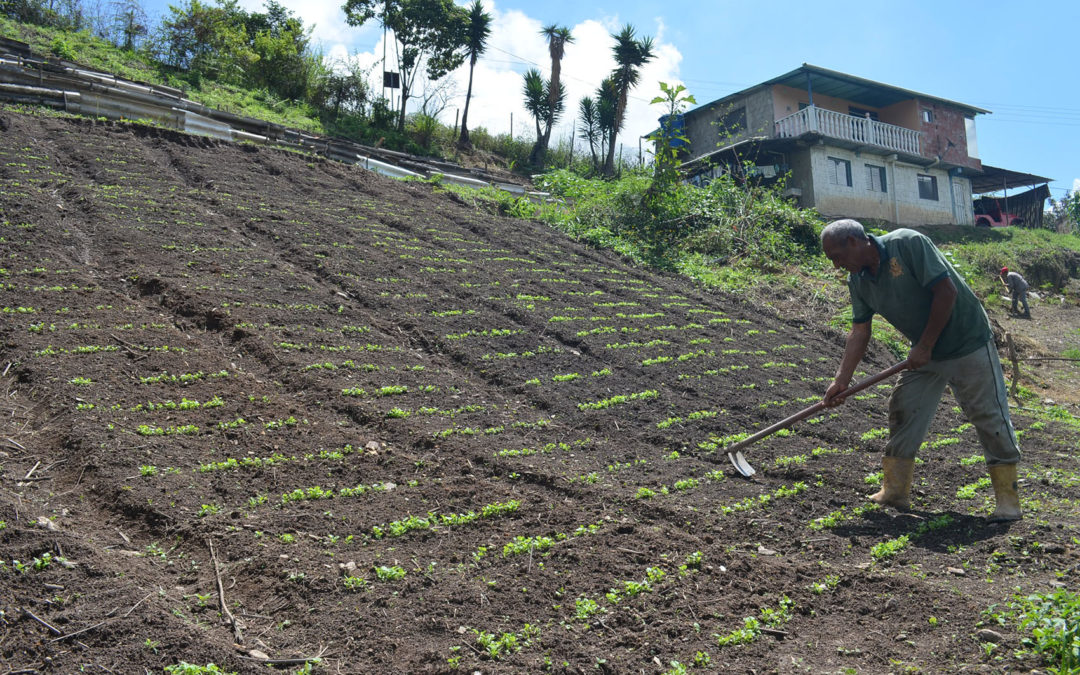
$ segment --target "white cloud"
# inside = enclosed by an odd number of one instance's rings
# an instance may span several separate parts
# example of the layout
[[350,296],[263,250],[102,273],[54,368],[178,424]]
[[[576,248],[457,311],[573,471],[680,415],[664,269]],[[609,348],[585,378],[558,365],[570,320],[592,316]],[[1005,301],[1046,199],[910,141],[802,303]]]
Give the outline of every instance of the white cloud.
[[[495,1],[485,0],[485,7],[494,19],[487,49],[475,68],[473,90],[469,113],[470,130],[482,126],[494,134],[508,133],[512,112],[514,136],[535,136],[535,127],[522,102],[522,74],[533,66],[550,77],[550,59],[545,38],[539,34],[543,21],[516,9],[500,11]],[[553,132],[553,143],[568,138],[577,115],[578,103],[583,96],[593,96],[601,81],[615,68],[610,34],[619,30],[623,24],[617,16],[602,16],[570,27],[575,41],[566,46],[562,65],[562,80],[567,90],[567,104],[561,122]],[[282,5],[301,18],[306,26],[314,26],[313,41],[330,61],[340,61],[352,55],[365,67],[371,67],[371,83],[376,93],[381,93],[382,31],[375,19],[360,28],[348,26],[342,11],[343,0],[280,0]],[[654,26],[637,26],[638,36],[653,35],[655,59],[642,68],[640,83],[630,94],[624,127],[620,135],[626,158],[636,156],[639,137],[653,130],[662,111],[659,106],[650,106],[649,101],[659,93],[658,81],[678,83],[681,54],[674,45],[664,42],[664,24],[658,17]],[[449,126],[454,123],[455,110],[463,110],[470,71],[467,63],[450,75],[456,95],[440,120]],[[240,4],[250,11],[263,11],[263,0],[242,0]],[[388,63],[393,64],[393,43],[388,48]],[[418,104],[421,91],[411,93]]]
[[1072,187],[1072,192],[1075,193],[1080,193],[1080,178],[1076,178],[1073,182]]
[[[541,21],[516,10],[501,12],[496,10],[488,49],[477,64],[469,116],[469,127],[485,126],[491,133],[506,133],[509,129],[510,112],[513,112],[515,137],[520,134],[535,135],[535,126],[523,105],[522,74],[531,67],[537,67],[546,77],[550,76],[550,59],[545,38],[540,35]],[[553,143],[569,137],[577,117],[578,103],[583,96],[594,96],[599,84],[615,67],[610,34],[621,28],[616,16],[584,21],[570,28],[574,41],[566,45],[561,65],[561,79],[567,91],[566,109],[553,134]],[[678,71],[682,56],[674,46],[662,41],[662,25],[658,20],[653,61],[642,67],[639,86],[631,91],[624,127],[620,137],[627,158],[636,155],[639,137],[655,129],[661,111],[659,106],[650,106],[649,101],[659,93],[658,81],[679,82]],[[452,75],[459,80],[462,107],[468,79],[468,69],[466,65]],[[452,111],[444,123],[453,124]],[[638,26],[639,35],[648,34]]]

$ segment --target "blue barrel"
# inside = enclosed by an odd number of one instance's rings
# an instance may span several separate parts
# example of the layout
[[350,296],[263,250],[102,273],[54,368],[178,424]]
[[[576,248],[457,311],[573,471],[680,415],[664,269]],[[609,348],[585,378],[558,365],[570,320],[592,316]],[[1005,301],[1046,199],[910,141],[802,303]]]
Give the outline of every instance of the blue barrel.
[[685,128],[685,116],[681,114],[665,115],[659,118],[661,129],[664,134],[669,140],[670,147],[680,149],[685,148],[689,148],[689,141],[687,140]]

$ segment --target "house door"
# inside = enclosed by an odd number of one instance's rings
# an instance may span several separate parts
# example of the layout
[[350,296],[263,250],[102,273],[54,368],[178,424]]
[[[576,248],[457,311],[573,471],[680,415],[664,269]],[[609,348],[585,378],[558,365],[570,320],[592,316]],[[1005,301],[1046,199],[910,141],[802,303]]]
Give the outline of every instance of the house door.
[[966,185],[966,181],[951,181],[952,185],[954,210],[954,216],[956,224],[972,224],[974,220],[972,205],[972,198],[967,189]]

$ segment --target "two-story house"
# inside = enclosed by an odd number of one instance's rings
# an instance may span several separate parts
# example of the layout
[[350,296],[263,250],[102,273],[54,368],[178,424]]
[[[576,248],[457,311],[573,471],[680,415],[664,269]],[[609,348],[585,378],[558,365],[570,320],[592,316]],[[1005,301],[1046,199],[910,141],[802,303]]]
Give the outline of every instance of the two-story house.
[[786,193],[798,199],[800,206],[817,209],[822,215],[875,219],[897,224],[973,224],[973,180],[1001,188],[996,171],[1016,178],[1010,187],[1042,178],[983,166],[978,153],[975,118],[988,110],[805,64],[796,70],[686,112],[682,121],[689,146],[682,151],[683,165],[692,181],[701,182],[736,165],[750,165],[755,173],[766,176],[790,172]]

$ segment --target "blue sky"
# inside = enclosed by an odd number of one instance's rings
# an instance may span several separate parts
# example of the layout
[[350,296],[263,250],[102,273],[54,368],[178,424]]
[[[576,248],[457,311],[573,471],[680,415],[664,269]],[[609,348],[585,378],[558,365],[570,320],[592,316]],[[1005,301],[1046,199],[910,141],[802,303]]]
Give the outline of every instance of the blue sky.
[[[990,110],[976,118],[979,154],[987,164],[1054,178],[1050,189],[1055,199],[1080,186],[1080,88],[1078,80],[1080,4],[1069,0],[1038,1],[1024,4],[987,0],[977,3],[919,0],[902,3],[876,1],[809,3],[804,1],[667,3],[653,0],[545,1],[483,0],[495,19],[489,49],[477,66],[469,128],[482,125],[497,134],[513,129],[515,135],[533,133],[521,100],[521,73],[533,66],[548,74],[550,62],[539,28],[549,22],[569,27],[577,40],[567,48],[562,67],[571,105],[555,137],[568,137],[579,97],[591,94],[612,66],[610,33],[627,23],[656,40],[657,58],[644,69],[641,83],[634,91],[623,136],[627,155],[637,153],[637,138],[653,128],[660,110],[648,102],[659,93],[658,81],[684,83],[700,105],[787,72],[806,63]],[[347,26],[340,8],[344,0],[280,0],[314,30],[314,37],[329,59],[353,59],[377,73],[382,56],[382,32],[375,21],[359,29]],[[451,125],[464,101],[468,72],[464,67],[449,77],[441,120]],[[149,0],[144,6],[152,19],[168,11],[166,0]],[[262,0],[240,0],[249,11],[262,9]]]

